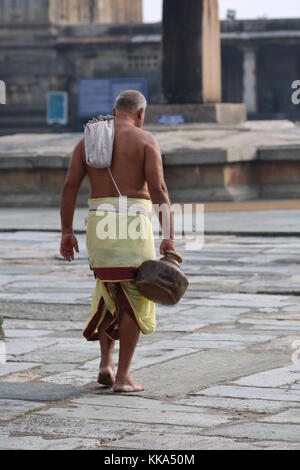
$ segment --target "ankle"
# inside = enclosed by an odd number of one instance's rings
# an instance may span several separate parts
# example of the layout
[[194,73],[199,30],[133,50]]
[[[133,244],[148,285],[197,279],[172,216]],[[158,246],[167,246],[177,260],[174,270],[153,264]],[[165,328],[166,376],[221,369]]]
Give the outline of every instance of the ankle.
[[114,371],[114,365],[113,363],[109,363],[105,361],[101,361],[100,366],[100,370],[109,370]]
[[128,371],[126,372],[118,372],[117,376],[116,377],[116,381],[122,383],[126,383],[131,381],[131,376],[129,372]]

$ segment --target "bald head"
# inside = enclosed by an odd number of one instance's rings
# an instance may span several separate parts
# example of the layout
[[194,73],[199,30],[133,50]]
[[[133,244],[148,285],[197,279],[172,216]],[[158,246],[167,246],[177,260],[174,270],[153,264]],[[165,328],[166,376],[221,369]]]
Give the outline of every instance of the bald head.
[[118,111],[123,111],[131,113],[136,113],[141,110],[146,110],[147,106],[147,101],[144,95],[138,91],[132,90],[128,90],[121,93],[117,98],[115,104],[115,109]]

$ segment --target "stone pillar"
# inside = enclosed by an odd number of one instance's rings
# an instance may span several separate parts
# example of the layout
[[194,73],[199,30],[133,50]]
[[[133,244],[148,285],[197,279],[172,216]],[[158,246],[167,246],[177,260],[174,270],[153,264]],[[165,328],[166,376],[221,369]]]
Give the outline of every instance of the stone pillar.
[[112,7],[111,0],[95,0],[94,7],[94,13],[93,22],[97,24],[108,24],[113,22],[112,9]]
[[220,24],[219,20],[218,0],[164,0],[163,17],[163,90],[166,101],[170,104],[199,103],[221,103],[222,90]]
[[243,100],[246,106],[248,113],[257,113],[257,72],[256,51],[253,49],[244,49],[243,74]]

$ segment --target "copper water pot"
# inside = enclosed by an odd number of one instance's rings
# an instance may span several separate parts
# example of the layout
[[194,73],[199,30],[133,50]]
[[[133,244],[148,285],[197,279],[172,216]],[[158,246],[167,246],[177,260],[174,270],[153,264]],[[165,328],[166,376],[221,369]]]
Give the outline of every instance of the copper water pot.
[[173,251],[168,251],[160,261],[148,261],[142,264],[142,265],[139,269],[136,281],[138,291],[146,298],[154,302],[162,305],[171,306],[176,305],[184,295],[189,285],[189,281],[181,269],[180,266],[183,260],[181,255]]

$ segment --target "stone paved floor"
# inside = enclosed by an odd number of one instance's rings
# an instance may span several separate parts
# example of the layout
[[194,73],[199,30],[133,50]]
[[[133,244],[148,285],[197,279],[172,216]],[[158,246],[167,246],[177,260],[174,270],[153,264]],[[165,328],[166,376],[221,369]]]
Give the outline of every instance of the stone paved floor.
[[[269,201],[261,202],[257,201],[237,203],[229,203],[221,204],[219,203],[205,204],[205,227],[206,233],[215,234],[215,233],[236,234],[236,233],[276,235],[288,235],[292,234],[300,236],[300,200],[292,200],[288,201]],[[24,230],[38,231],[42,229],[44,231],[59,231],[61,226],[59,212],[57,208],[0,208],[0,230],[9,232]],[[82,231],[84,226],[84,221],[87,214],[87,208],[79,208],[76,212],[74,222],[74,227],[76,231]],[[177,228],[181,227],[175,206],[175,221],[178,223]],[[203,210],[203,205],[199,205],[199,211]],[[189,218],[186,223],[189,224]]]
[[159,307],[157,333],[150,337],[143,337],[134,361],[135,378],[145,384],[146,392],[137,396],[114,396],[110,390],[102,389],[95,384],[99,359],[98,344],[88,344],[82,339],[81,331],[89,315],[89,305],[95,281],[88,270],[83,236],[80,237],[81,253],[75,264],[64,264],[58,255],[59,237],[57,233],[26,232],[0,233],[0,314],[5,317],[4,327],[7,339],[7,364],[0,366],[0,449],[284,449],[300,449],[300,367],[294,342],[300,339],[300,238],[288,237],[234,236],[207,235],[204,250],[188,251],[182,243],[179,248],[185,256],[185,270],[191,281],[191,288],[181,304],[171,309]]

